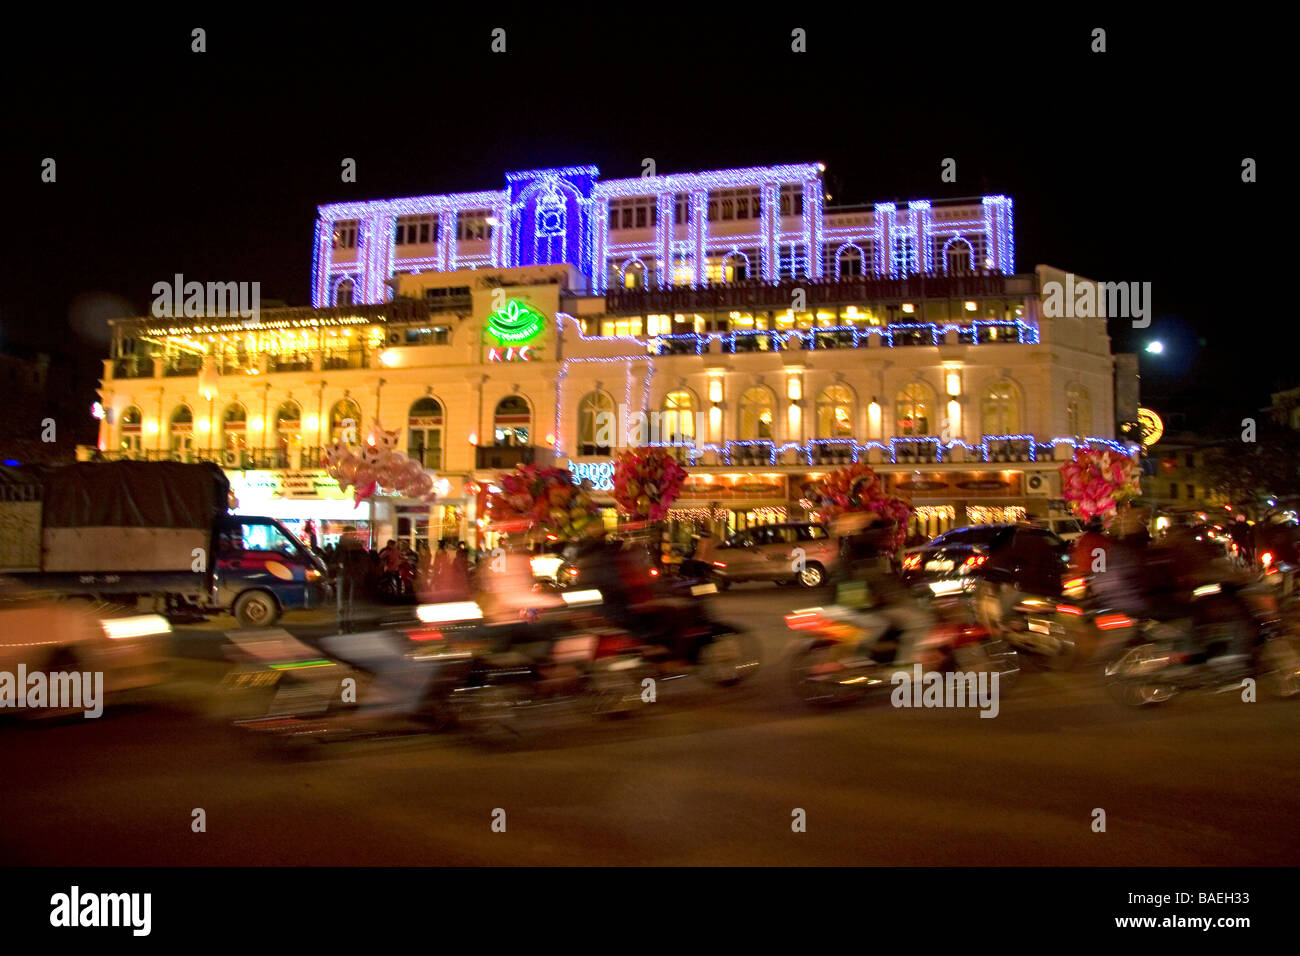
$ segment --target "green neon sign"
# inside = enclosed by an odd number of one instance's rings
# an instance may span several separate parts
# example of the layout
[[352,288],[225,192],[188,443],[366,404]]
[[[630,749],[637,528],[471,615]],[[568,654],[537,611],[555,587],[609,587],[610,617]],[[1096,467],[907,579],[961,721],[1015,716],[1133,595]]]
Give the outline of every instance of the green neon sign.
[[544,315],[525,302],[513,298],[501,309],[490,314],[487,320],[488,330],[501,342],[520,342],[534,338],[541,333],[545,323]]

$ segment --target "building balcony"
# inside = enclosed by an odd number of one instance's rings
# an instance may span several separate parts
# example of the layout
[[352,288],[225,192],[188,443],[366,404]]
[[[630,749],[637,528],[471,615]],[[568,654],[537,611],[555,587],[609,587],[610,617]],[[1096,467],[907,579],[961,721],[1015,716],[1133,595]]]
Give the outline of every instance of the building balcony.
[[522,445],[520,446],[481,446],[476,448],[475,463],[477,469],[507,470],[522,464],[533,464],[536,457],[536,447]]
[[151,378],[155,375],[154,362],[151,357],[131,356],[114,359],[112,365],[112,379],[128,379]]
[[163,361],[162,373],[164,377],[179,377],[196,376],[200,373],[202,366],[202,357],[195,355],[168,359]]
[[789,309],[796,289],[804,290],[808,307],[876,301],[996,297],[1006,297],[1008,276],[1001,273],[983,273],[967,276],[915,275],[904,278],[787,279],[777,282],[750,280],[724,284],[656,289],[610,288],[605,295],[606,312],[618,315],[734,310],[756,307]]

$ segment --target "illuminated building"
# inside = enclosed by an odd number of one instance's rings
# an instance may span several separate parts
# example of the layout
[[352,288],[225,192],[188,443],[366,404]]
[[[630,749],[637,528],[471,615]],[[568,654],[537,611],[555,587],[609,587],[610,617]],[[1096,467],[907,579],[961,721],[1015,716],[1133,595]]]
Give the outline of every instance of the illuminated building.
[[[866,459],[919,508],[918,533],[969,521],[1047,512],[1060,491],[1056,468],[1079,440],[1114,443],[1113,362],[1103,319],[1043,317],[1043,286],[1066,275],[1047,266],[1016,274],[1012,202],[1003,196],[844,208],[826,206],[819,164],[602,180],[591,166],[508,174],[505,190],[322,206],[316,223],[312,309],[264,311],[254,327],[236,320],[132,319],[114,323],[114,352],[105,369],[101,442],[107,452],[217,456],[232,470],[309,472],[350,415],[402,429],[401,446],[449,479],[448,512],[433,514],[434,526],[473,536],[477,503],[464,487],[522,462],[556,459],[603,484],[624,423],[638,412],[654,416],[652,439],[671,446],[692,467],[681,517],[719,513],[733,526],[802,516],[802,484],[838,464]],[[376,524],[414,537],[413,505],[380,501]],[[616,429],[597,427],[612,414]]]

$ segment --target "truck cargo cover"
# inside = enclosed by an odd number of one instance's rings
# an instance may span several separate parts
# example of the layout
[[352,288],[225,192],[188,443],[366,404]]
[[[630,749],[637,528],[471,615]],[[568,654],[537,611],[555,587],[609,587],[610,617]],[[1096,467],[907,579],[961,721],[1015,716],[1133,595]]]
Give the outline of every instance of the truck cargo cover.
[[0,484],[26,484],[36,476],[43,486],[43,524],[46,529],[106,527],[212,529],[217,518],[227,512],[229,481],[217,465],[125,461],[121,462],[90,462],[54,467],[28,466],[4,469],[8,474],[0,475]]

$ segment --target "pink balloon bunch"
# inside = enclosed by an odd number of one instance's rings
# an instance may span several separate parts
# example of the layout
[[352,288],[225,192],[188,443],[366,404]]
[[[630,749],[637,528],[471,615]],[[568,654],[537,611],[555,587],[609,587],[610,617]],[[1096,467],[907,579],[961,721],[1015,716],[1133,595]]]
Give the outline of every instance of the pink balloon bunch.
[[1140,472],[1134,457],[1106,449],[1098,451],[1082,448],[1077,450],[1072,461],[1065,463],[1060,469],[1063,487],[1063,496],[1069,503],[1073,511],[1085,520],[1115,513],[1119,504],[1140,495]]
[[355,450],[341,439],[326,450],[324,462],[327,474],[336,480],[343,491],[353,487],[354,506],[382,489],[391,491],[408,498],[416,498],[431,504],[437,497],[434,489],[435,475],[397,449],[399,430],[387,430],[376,420],[361,447]]

